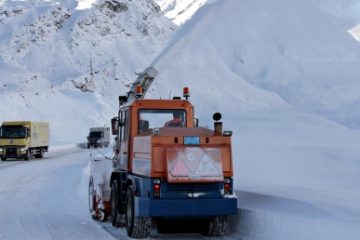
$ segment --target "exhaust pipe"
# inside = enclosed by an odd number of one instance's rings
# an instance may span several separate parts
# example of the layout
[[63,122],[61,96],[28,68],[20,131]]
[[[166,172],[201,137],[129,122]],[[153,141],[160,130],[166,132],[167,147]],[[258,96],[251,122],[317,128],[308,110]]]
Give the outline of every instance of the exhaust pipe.
[[219,122],[219,120],[220,120],[222,116],[221,117],[221,113],[217,112],[213,114],[213,120],[215,121],[214,124],[214,136],[221,136],[222,134],[222,122]]
[[221,136],[223,131],[222,128],[223,130],[222,122],[214,122],[214,136]]

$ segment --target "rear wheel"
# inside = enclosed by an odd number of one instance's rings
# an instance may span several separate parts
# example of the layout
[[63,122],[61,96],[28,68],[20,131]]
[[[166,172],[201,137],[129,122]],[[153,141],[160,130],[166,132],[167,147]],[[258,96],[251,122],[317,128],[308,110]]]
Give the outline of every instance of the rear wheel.
[[90,215],[91,213],[92,218],[95,218],[95,210],[96,198],[93,179],[91,176],[89,180],[88,193],[89,209]]
[[36,155],[34,156],[37,158],[43,158],[44,152],[43,148],[42,148],[38,151],[40,152]]
[[164,219],[158,219],[157,222],[157,229],[158,233],[163,234],[172,232],[169,230],[171,230],[171,226],[168,221],[167,221]]
[[121,226],[121,212],[122,214],[121,207],[121,203],[119,195],[119,185],[117,180],[114,180],[111,185],[111,198],[110,196],[111,202],[111,221],[113,226],[117,227]]
[[206,221],[203,226],[202,230],[202,234],[206,236],[221,236],[225,234],[228,228],[227,217],[225,216],[218,216],[216,217]]
[[127,233],[129,237],[136,238],[146,238],[150,236],[151,230],[151,218],[149,217],[143,217],[135,216],[134,211],[135,213],[134,204],[134,192],[132,187],[129,187],[128,191],[127,192],[127,196],[125,217]]
[[2,162],[3,161],[6,161],[8,159],[5,157],[1,157]]

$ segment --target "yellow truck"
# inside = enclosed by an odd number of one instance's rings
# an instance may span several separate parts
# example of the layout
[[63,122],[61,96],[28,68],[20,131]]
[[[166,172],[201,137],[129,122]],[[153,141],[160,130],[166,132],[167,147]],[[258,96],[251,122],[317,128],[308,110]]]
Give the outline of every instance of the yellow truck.
[[46,122],[18,121],[9,121],[7,122],[3,122],[0,128],[0,156],[2,161],[6,161],[8,157],[9,158],[15,158],[29,160],[33,156],[37,158],[43,158],[44,152],[48,152],[49,140],[49,124]]

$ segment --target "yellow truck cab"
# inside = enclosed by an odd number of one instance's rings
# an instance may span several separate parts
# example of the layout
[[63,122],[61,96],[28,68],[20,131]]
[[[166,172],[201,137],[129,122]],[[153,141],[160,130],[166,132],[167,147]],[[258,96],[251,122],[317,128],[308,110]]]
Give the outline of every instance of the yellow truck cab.
[[48,152],[49,138],[49,124],[46,122],[18,121],[11,121],[7,122],[3,122],[0,128],[0,156],[2,161],[4,161],[8,158],[22,158],[26,160],[33,156],[37,158],[43,158],[44,152]]

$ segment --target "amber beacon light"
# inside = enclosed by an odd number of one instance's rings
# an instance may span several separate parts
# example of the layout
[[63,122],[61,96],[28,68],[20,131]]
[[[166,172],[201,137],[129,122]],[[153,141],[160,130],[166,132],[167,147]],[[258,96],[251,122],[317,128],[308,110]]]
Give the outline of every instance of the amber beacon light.
[[184,87],[183,90],[183,98],[184,96],[187,100],[190,96],[190,91],[188,87]]
[[141,86],[142,85],[137,85],[135,88],[135,94],[137,98],[141,97],[143,94],[143,90]]

